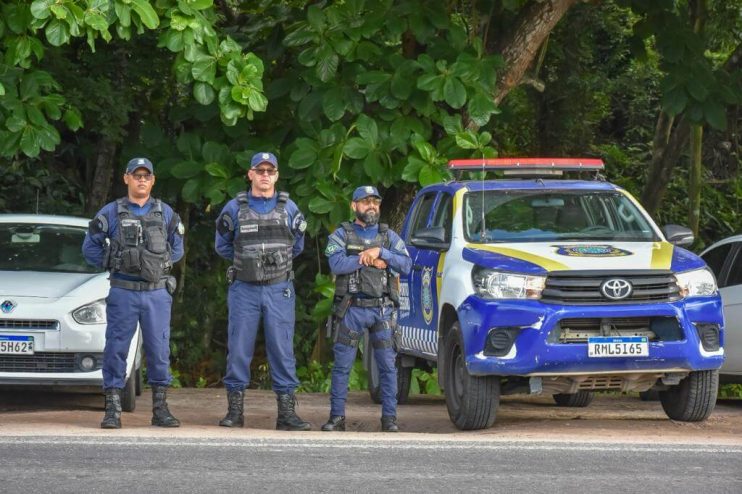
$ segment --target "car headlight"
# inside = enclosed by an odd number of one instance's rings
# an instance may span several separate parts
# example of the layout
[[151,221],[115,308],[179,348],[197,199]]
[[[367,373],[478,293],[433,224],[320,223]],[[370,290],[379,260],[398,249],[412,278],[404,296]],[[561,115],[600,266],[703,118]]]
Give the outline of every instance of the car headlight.
[[499,271],[481,267],[475,267],[472,272],[472,280],[476,293],[481,297],[491,299],[539,299],[544,288],[545,284],[546,278],[542,276],[519,274]]
[[80,324],[106,324],[106,306],[105,299],[101,299],[92,303],[79,307],[72,312],[72,316],[75,321]]
[[699,269],[675,274],[678,286],[680,287],[680,295],[683,297],[715,295],[717,291],[717,286],[715,278],[712,272],[706,268]]

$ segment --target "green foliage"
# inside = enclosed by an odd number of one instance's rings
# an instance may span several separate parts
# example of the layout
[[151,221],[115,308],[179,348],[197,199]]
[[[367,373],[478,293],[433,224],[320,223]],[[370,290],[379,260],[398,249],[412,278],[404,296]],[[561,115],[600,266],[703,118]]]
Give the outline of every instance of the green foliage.
[[[297,389],[298,392],[321,392],[326,393],[330,391],[331,383],[331,379],[332,365],[324,365],[312,360],[308,365],[297,368],[297,376],[300,381],[300,385]],[[351,369],[349,380],[349,391],[360,391],[368,389],[368,382],[366,372],[361,361],[357,360]]]
[[412,380],[410,386],[410,394],[420,394],[437,395],[439,396],[443,394],[438,384],[438,375],[437,368],[432,370],[432,372],[428,372],[417,368],[412,370]]
[[727,384],[721,386],[719,390],[719,398],[742,398],[742,384]]

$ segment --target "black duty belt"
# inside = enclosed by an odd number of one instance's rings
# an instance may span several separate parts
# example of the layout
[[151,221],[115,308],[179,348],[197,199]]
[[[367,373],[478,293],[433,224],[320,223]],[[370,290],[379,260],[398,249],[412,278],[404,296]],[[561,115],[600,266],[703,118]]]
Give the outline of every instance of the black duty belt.
[[110,280],[111,287],[114,287],[137,291],[147,291],[164,288],[166,287],[167,279],[162,279],[156,282],[126,280],[112,277]]
[[391,303],[391,301],[388,297],[374,298],[355,298],[355,296],[352,300],[351,305],[364,308],[377,307],[385,306]]
[[249,281],[242,278],[240,271],[237,271],[235,278],[246,283],[257,285],[271,285],[279,283],[286,281],[294,280],[293,270],[288,273],[277,277],[259,281]]

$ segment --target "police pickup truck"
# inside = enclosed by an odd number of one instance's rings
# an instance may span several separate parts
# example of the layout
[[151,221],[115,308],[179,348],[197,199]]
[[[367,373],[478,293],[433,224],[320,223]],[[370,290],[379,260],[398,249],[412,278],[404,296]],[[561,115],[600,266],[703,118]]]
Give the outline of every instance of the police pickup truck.
[[[416,195],[401,232],[413,260],[413,270],[401,280],[399,318],[401,341],[398,360],[400,403],[408,397],[412,368],[437,366],[451,421],[460,429],[481,429],[493,425],[501,394],[551,394],[558,406],[587,407],[596,391],[658,391],[666,415],[677,421],[700,421],[707,418],[715,406],[718,384],[718,370],[724,359],[722,306],[715,279],[701,258],[678,246],[693,243],[691,230],[672,224],[660,229],[627,191],[602,179],[603,162],[595,159],[528,159],[453,160],[448,167],[460,178],[463,171],[502,171],[504,178],[450,181],[425,187]],[[378,384],[372,358],[365,354],[372,398],[378,395]],[[575,171],[583,180],[561,178]]]

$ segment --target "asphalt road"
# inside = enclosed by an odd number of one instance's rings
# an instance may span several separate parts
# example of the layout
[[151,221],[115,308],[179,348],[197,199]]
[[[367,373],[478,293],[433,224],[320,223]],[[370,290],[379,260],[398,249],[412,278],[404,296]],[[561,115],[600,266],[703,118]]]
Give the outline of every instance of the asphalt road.
[[586,492],[612,493],[644,491],[654,493],[741,493],[742,489],[742,446],[650,445],[514,442],[480,443],[440,441],[356,441],[305,439],[261,439],[227,440],[133,438],[6,437],[0,438],[0,492],[47,493],[260,492],[525,492],[533,493]]

